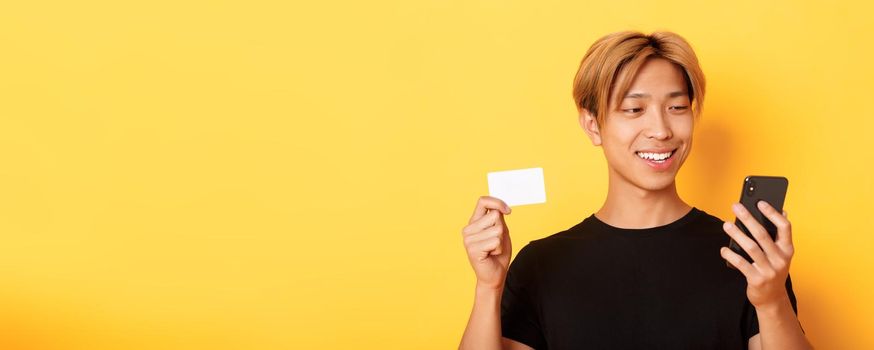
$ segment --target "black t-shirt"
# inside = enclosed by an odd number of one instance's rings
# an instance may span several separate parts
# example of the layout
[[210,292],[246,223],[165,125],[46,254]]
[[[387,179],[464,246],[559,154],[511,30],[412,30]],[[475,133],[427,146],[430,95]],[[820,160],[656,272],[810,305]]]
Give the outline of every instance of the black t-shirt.
[[[531,242],[522,248],[509,267],[501,302],[501,320],[503,336],[539,349],[747,349],[749,338],[759,332],[756,311],[746,297],[746,280],[740,271],[729,268],[719,253],[720,247],[728,245],[729,237],[722,229],[722,220],[693,207],[684,217],[666,225],[643,229],[624,229],[610,226],[592,215],[569,229]],[[797,314],[796,299],[791,286],[791,279],[787,278],[786,287],[792,306]]]

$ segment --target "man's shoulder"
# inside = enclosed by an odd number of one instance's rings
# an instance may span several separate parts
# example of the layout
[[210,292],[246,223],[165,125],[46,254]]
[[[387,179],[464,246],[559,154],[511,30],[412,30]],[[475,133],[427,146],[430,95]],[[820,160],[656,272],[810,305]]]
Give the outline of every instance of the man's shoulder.
[[549,249],[557,244],[561,244],[563,240],[580,238],[586,236],[587,230],[583,227],[586,226],[582,222],[569,228],[556,232],[550,234],[546,236],[529,241],[525,248],[532,250],[540,250]]
[[723,220],[703,210],[696,208],[699,213],[695,220],[692,221],[690,227],[694,228],[697,231],[713,232],[717,232],[721,233],[722,231]]
[[588,217],[586,219],[568,228],[548,235],[543,237],[530,240],[526,245],[522,247],[517,256],[522,256],[531,259],[536,255],[549,256],[558,248],[563,246],[567,246],[568,240],[572,240],[583,239],[589,236],[590,230],[586,229]]

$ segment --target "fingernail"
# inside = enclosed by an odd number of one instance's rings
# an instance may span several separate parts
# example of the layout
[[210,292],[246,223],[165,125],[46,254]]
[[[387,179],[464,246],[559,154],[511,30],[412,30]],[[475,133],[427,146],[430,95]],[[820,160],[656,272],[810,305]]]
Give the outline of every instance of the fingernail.
[[728,222],[724,222],[723,227],[723,228],[727,230],[728,229],[730,229],[733,225],[732,223]]
[[760,209],[765,209],[767,205],[768,204],[764,201],[761,200],[757,202],[757,204]]

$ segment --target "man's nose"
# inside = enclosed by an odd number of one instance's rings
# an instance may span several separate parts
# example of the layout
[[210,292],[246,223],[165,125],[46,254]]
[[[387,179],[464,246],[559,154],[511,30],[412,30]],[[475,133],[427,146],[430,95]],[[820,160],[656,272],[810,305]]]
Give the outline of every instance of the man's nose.
[[647,124],[647,132],[646,136],[649,138],[653,138],[662,140],[665,139],[669,139],[672,135],[669,124],[666,118],[664,111],[657,110],[649,114]]

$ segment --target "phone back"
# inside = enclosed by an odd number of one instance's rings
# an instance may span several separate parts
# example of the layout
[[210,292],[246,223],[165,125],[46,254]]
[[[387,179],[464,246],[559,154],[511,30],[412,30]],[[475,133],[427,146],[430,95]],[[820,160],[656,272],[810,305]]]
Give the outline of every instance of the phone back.
[[[773,240],[776,238],[777,230],[776,226],[759,210],[757,205],[758,201],[762,200],[768,203],[779,212],[782,212],[783,205],[788,187],[788,179],[784,177],[764,176],[749,176],[744,179],[743,187],[739,201],[751,214],[767,231]],[[748,255],[734,240],[730,240],[730,248],[748,260],[752,261]],[[735,225],[741,229],[747,236],[752,237],[749,231],[739,219],[735,219]]]

